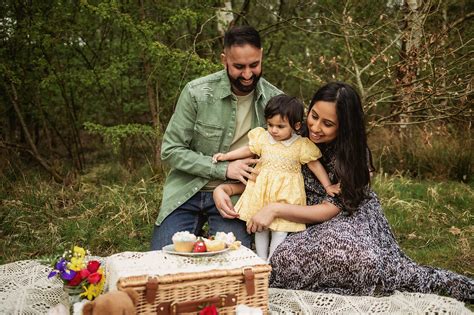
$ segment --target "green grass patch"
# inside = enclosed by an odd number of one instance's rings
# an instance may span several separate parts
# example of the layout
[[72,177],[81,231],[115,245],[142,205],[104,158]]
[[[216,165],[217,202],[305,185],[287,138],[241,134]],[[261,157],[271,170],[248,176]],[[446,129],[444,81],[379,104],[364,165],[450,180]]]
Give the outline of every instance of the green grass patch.
[[[124,251],[148,251],[154,222],[157,216],[161,198],[162,178],[142,175],[144,171],[131,174],[117,166],[97,166],[81,177],[76,184],[70,187],[65,187],[31,174],[23,174],[14,180],[4,178],[0,185],[1,235],[0,246],[2,250],[0,264],[21,260],[52,256],[75,244],[88,248],[94,255],[105,256]],[[396,237],[406,254],[419,263],[449,269],[470,276],[474,274],[474,255],[470,248],[473,241],[474,229],[472,207],[474,203],[473,185],[450,181],[442,182],[423,180],[412,180],[402,177],[376,175],[373,180],[373,187],[381,199],[385,213]]]
[[[30,179],[2,184],[2,201],[0,205],[1,237],[0,245],[2,252],[0,264],[25,259],[31,259],[58,254],[73,244],[77,244],[87,248],[95,255],[104,256],[123,251],[149,251],[151,233],[161,199],[161,180],[154,178],[133,178],[133,176],[112,174],[105,176],[104,171],[116,172],[115,168],[103,167],[100,172],[93,170],[82,178],[74,187],[65,187],[43,179],[25,176]],[[110,180],[123,182],[119,185],[111,183]]]
[[390,223],[393,231],[401,246],[407,255],[419,263],[449,269],[472,277],[474,273],[474,254],[469,247],[473,241],[474,224],[472,208],[474,201],[474,191],[472,185],[452,181],[442,182],[423,180],[412,180],[401,177],[394,177],[375,176],[373,183],[374,189],[381,199],[384,208],[384,212]]

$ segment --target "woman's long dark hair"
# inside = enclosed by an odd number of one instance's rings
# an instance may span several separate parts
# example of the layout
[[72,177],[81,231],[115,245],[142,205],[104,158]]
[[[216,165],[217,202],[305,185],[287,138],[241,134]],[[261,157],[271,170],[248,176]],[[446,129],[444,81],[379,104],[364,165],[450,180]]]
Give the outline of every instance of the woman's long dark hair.
[[312,98],[308,113],[317,101],[335,102],[336,106],[336,112],[339,124],[335,144],[336,155],[335,158],[335,171],[341,185],[341,197],[346,210],[351,213],[355,211],[362,200],[367,198],[367,189],[370,184],[370,173],[373,169],[370,151],[367,145],[367,140],[364,121],[364,115],[359,95],[350,85],[340,82],[333,82],[327,84],[319,89]]

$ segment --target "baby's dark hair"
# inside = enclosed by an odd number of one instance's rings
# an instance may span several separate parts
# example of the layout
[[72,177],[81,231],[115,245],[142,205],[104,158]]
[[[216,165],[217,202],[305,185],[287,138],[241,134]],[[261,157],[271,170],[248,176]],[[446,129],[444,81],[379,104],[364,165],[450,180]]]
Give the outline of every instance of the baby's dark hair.
[[304,106],[296,97],[292,97],[285,94],[281,94],[271,98],[267,104],[264,111],[264,115],[265,119],[270,119],[276,115],[280,115],[282,119],[286,118],[294,131],[298,131],[296,128],[296,124],[300,122],[303,126],[304,110]]

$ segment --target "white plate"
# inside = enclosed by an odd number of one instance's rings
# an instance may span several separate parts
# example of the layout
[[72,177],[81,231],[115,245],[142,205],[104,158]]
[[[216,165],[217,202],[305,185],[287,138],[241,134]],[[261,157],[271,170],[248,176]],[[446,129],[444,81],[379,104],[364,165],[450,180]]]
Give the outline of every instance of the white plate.
[[197,257],[204,256],[211,256],[223,253],[229,250],[229,248],[228,247],[224,249],[219,251],[203,252],[181,252],[175,251],[173,243],[169,245],[167,245],[162,248],[163,252],[176,255],[187,256]]

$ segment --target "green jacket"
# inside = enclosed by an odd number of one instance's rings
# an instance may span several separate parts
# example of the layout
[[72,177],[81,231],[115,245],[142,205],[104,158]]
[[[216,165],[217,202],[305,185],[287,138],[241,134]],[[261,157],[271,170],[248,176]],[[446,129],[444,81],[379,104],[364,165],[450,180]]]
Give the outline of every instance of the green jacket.
[[[171,119],[164,134],[161,151],[161,159],[172,167],[164,185],[162,202],[158,217],[155,224],[159,225],[169,214],[189,199],[211,180],[220,179],[225,181],[228,162],[212,163],[212,155],[218,152],[228,152],[234,134],[237,98],[231,94],[231,86],[226,71],[223,70],[189,82],[182,91]],[[255,89],[254,104],[254,119],[251,127],[265,126],[264,108],[271,97],[283,93],[261,77]]]

